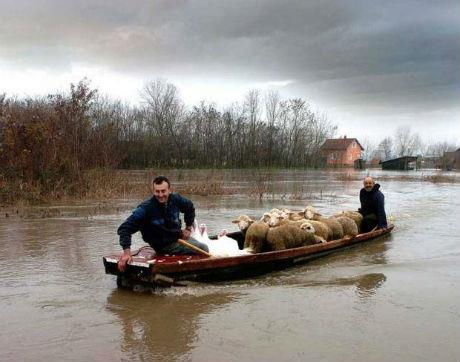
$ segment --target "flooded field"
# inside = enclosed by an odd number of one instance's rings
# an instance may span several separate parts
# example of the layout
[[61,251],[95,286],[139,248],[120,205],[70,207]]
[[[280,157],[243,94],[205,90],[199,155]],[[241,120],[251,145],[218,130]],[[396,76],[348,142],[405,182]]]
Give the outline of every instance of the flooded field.
[[[141,200],[124,199],[24,209],[4,209],[0,218],[0,361],[114,361],[118,360],[153,361],[460,361],[460,226],[458,220],[460,209],[460,174],[450,173],[447,182],[432,182],[419,172],[406,173],[373,171],[385,195],[387,215],[396,227],[390,236],[292,268],[245,280],[169,289],[155,292],[118,290],[113,276],[104,274],[102,256],[119,249],[116,228]],[[177,171],[167,173],[178,188],[216,178],[224,181],[233,191],[225,196],[193,196],[198,222],[206,222],[212,234],[223,228],[237,230],[230,221],[240,213],[258,216],[271,207],[301,208],[311,203],[326,215],[345,209],[359,208],[358,194],[365,172],[345,171],[302,171],[274,172],[262,180],[268,183],[261,191],[260,182],[247,181],[247,172],[229,171],[218,173],[191,171]],[[146,173],[132,174],[142,182]],[[136,235],[134,247],[144,245]],[[263,198],[255,197],[257,189]]]

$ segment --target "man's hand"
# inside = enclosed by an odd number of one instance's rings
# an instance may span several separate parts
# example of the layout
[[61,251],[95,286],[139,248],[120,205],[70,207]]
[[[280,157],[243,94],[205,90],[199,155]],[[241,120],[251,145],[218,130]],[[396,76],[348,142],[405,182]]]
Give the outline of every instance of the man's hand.
[[182,231],[182,238],[186,240],[188,240],[191,234],[191,228],[187,227]]
[[122,256],[121,257],[118,262],[118,270],[122,272],[124,272],[126,268],[126,264],[131,262],[132,260],[131,250],[129,249],[125,249]]

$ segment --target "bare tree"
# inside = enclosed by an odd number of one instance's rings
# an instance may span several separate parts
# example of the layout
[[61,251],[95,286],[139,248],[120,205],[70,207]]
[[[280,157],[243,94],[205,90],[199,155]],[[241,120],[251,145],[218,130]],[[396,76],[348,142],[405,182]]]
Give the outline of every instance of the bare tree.
[[381,141],[377,147],[376,153],[378,158],[382,160],[386,160],[391,159],[391,158],[393,154],[393,143],[392,138],[388,137],[386,137]]
[[368,162],[373,158],[376,153],[376,147],[374,143],[375,142],[373,142],[367,138],[363,138],[360,143],[364,149],[364,152],[363,150],[361,158]]
[[250,160],[251,166],[255,166],[257,163],[259,151],[255,148],[258,143],[256,128],[260,120],[261,109],[260,106],[261,101],[260,96],[260,92],[257,90],[250,90],[246,95],[244,104],[248,121],[249,121],[248,148],[248,155]]
[[445,152],[454,151],[455,151],[456,147],[455,144],[444,141],[445,142],[439,142],[431,143],[426,146],[425,153],[427,155],[437,157],[441,157],[443,156]]
[[144,85],[141,95],[146,104],[147,118],[147,125],[150,137],[149,143],[150,149],[157,157],[158,163],[173,166],[180,161],[182,153],[180,151],[179,136],[178,138],[180,124],[184,112],[185,106],[180,98],[178,90],[176,86],[161,79],[148,82]]
[[265,98],[265,112],[267,123],[267,161],[267,166],[271,166],[273,162],[273,148],[275,140],[276,130],[276,126],[279,119],[280,107],[280,96],[278,92],[272,90],[266,93]]
[[410,127],[406,126],[402,126],[397,128],[394,138],[396,156],[400,157],[405,156],[413,156],[421,151],[422,143],[421,139],[418,133],[412,133]]

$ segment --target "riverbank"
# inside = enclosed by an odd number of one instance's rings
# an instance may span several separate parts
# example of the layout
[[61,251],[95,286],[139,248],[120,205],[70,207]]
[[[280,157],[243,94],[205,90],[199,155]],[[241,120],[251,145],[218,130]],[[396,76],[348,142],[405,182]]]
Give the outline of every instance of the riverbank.
[[[105,203],[111,200],[130,199],[142,199],[150,195],[150,182],[154,176],[162,174],[167,175],[172,181],[174,190],[182,194],[190,196],[227,196],[240,194],[255,199],[272,199],[311,200],[325,197],[325,187],[315,188],[315,180],[307,176],[319,173],[328,175],[327,182],[359,181],[368,173],[376,178],[378,182],[427,182],[437,184],[451,184],[460,183],[460,173],[435,170],[383,172],[375,169],[363,171],[351,169],[328,169],[320,170],[298,169],[291,170],[277,169],[174,169],[123,170],[95,169],[84,173],[80,179],[70,184],[58,181],[53,187],[39,182],[33,183],[27,183],[0,178],[0,213],[7,208],[19,209],[31,206],[53,206],[65,204],[76,204],[84,202],[96,202]],[[287,172],[297,176],[285,182],[292,183],[292,189],[281,190],[279,183],[280,175]]]

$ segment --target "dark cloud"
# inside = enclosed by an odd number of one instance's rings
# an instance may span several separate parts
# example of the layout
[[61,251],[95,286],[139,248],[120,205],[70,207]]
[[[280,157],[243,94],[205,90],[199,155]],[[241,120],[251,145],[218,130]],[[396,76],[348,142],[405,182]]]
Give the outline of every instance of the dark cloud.
[[66,69],[76,62],[106,67],[118,72],[142,77],[163,76],[189,76],[219,79],[251,80],[255,82],[290,79],[294,81],[288,90],[302,92],[299,96],[312,95],[313,99],[328,99],[330,103],[378,109],[434,110],[444,107],[454,107],[460,91],[460,3],[456,1],[388,1],[384,2],[328,0],[318,2],[302,1],[176,1],[172,0],[154,1],[19,1],[0,1],[0,60],[28,67]]

